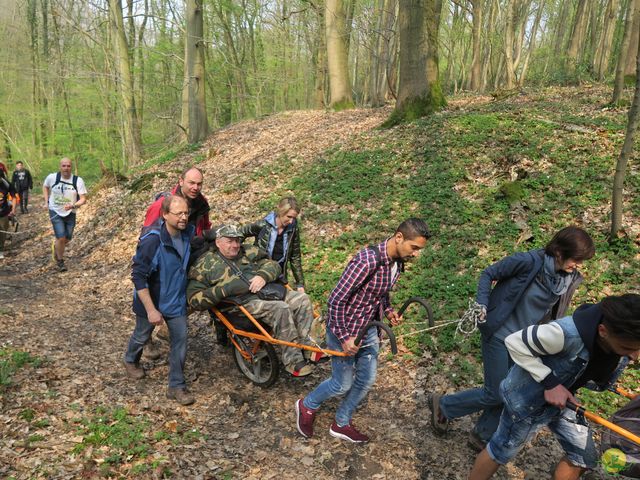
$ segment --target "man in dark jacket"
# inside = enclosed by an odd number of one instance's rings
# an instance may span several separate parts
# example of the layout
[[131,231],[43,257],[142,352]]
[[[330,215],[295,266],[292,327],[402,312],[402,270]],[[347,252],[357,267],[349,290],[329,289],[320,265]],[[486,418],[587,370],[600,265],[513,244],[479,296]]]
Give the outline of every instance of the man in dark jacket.
[[[193,225],[195,229],[195,240],[192,246],[192,252],[203,244],[202,237],[205,231],[211,229],[211,223],[209,217],[210,207],[207,200],[202,193],[203,181],[203,174],[197,167],[192,166],[185,169],[180,175],[178,183],[170,193],[186,200],[189,213],[188,224]],[[166,328],[162,327],[149,340],[144,350],[145,357],[152,359],[160,358],[163,354],[162,342],[156,340],[161,339],[168,339]],[[143,228],[159,223],[162,219],[161,206],[165,196],[161,195],[148,207],[143,224]]]
[[190,252],[190,244],[195,228],[187,223],[189,212],[187,202],[176,194],[163,199],[161,210],[163,220],[157,228],[152,228],[140,238],[136,253],[133,259],[132,278],[135,288],[133,303],[133,309],[136,315],[136,324],[125,355],[125,366],[128,376],[134,379],[141,379],[146,375],[139,363],[143,348],[155,327],[165,322],[170,333],[169,376],[169,387],[167,391],[167,398],[172,399],[183,405],[189,405],[195,401],[194,397],[187,391],[183,371],[187,349],[187,307],[186,302],[187,268]]
[[[211,229],[211,223],[209,217],[210,208],[207,200],[202,193],[203,179],[203,173],[196,167],[189,167],[182,172],[179,178],[179,182],[170,193],[176,195],[185,199],[188,205],[189,211],[188,223],[195,226],[195,236],[202,236],[205,230]],[[164,196],[160,196],[147,210],[143,226],[147,227],[158,221],[161,216],[161,207]]]
[[29,190],[31,190],[33,186],[32,177],[28,169],[24,168],[23,162],[19,161],[16,164],[16,170],[13,172],[12,181],[13,186],[20,198],[20,208],[22,214],[28,213],[28,208]]
[[498,428],[485,448],[478,456],[468,478],[472,480],[484,480],[492,477],[499,467],[514,458],[526,442],[545,426],[553,432],[565,452],[556,469],[553,478],[557,480],[577,480],[586,470],[595,468],[598,458],[590,429],[577,421],[575,412],[565,408],[568,402],[580,404],[574,395],[579,388],[588,386],[602,391],[611,386],[629,359],[637,360],[640,353],[640,294],[628,294],[620,296],[611,296],[594,305],[582,305],[572,315],[550,323],[535,325],[509,335],[504,342],[515,364],[499,388],[504,404]]

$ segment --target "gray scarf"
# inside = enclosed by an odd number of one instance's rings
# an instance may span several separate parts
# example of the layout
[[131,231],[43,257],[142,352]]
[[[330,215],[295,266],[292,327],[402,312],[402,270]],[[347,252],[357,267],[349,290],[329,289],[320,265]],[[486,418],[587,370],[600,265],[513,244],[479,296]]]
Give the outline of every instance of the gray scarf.
[[543,268],[539,277],[542,284],[551,292],[556,295],[561,296],[566,293],[578,272],[568,273],[562,270],[556,272],[556,262],[554,257],[545,254]]

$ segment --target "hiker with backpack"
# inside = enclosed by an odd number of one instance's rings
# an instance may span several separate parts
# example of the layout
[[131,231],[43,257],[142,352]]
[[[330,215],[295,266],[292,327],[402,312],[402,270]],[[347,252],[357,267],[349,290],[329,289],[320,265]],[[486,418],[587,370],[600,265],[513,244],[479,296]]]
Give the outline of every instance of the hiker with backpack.
[[31,174],[29,170],[24,168],[24,165],[22,161],[18,161],[12,176],[12,183],[16,191],[20,198],[20,208],[22,214],[28,213],[28,208],[29,192],[33,187],[33,182]]
[[335,356],[331,358],[332,376],[295,404],[297,429],[306,438],[313,436],[313,424],[317,411],[324,402],[332,397],[344,396],[336,412],[335,419],[329,430],[331,436],[356,443],[368,442],[369,437],[356,429],[351,420],[356,409],[375,382],[379,344],[377,328],[370,328],[364,336],[360,345],[355,345],[355,340],[362,327],[372,321],[377,320],[384,314],[392,325],[398,325],[401,319],[390,304],[389,293],[403,270],[404,263],[418,257],[431,235],[424,220],[411,217],[400,224],[394,235],[381,243],[364,249],[355,255],[346,267],[337,285],[329,296],[326,336],[327,349],[348,352],[349,356]]
[[187,282],[187,267],[190,254],[190,244],[195,228],[187,222],[189,210],[186,200],[176,194],[163,198],[161,206],[162,222],[150,228],[140,237],[132,265],[132,279],[135,288],[133,303],[133,310],[136,315],[136,326],[130,338],[124,361],[127,374],[130,378],[138,380],[144,378],[145,372],[140,363],[143,347],[149,339],[155,327],[165,323],[170,333],[169,374],[167,397],[183,405],[190,405],[196,400],[187,390],[183,371],[187,352],[187,339],[188,335],[186,290]]
[[45,205],[49,212],[49,216],[53,227],[55,239],[52,245],[52,257],[56,264],[59,272],[67,271],[64,261],[64,252],[67,244],[72,238],[76,222],[76,209],[86,203],[86,197],[87,191],[85,183],[81,177],[72,174],[72,161],[65,157],[60,162],[60,172],[48,174],[43,185],[43,194]]
[[195,237],[201,237],[205,231],[211,229],[211,223],[209,217],[210,207],[206,197],[202,194],[203,180],[203,174],[201,170],[194,165],[185,169],[180,175],[177,185],[169,192],[160,193],[147,210],[144,221],[143,226],[147,227],[162,220],[161,216],[161,206],[164,198],[169,195],[176,195],[185,199],[187,203],[189,211],[188,223],[195,226]]
[[275,210],[271,212],[261,220],[251,224],[243,225],[240,230],[248,237],[255,237],[255,245],[267,252],[270,258],[278,262],[282,270],[282,280],[288,284],[287,272],[290,265],[295,281],[295,287],[301,294],[305,292],[304,278],[302,269],[299,226],[297,218],[300,213],[300,208],[297,201],[294,197],[284,197],[279,202]]
[[0,161],[0,259],[4,259],[4,246],[9,229],[10,219],[15,216],[17,203],[15,199],[16,192],[12,185],[7,178],[7,170],[4,164]]
[[568,402],[580,404],[574,395],[579,388],[595,386],[597,390],[604,390],[612,385],[628,360],[637,360],[640,354],[640,295],[634,294],[607,297],[597,304],[583,304],[571,315],[549,323],[531,326],[511,334],[505,340],[506,347],[515,364],[499,388],[504,405],[498,427],[486,447],[477,457],[468,478],[472,480],[485,480],[491,478],[498,469],[515,457],[527,441],[546,425],[557,438],[565,454],[557,465],[553,478],[557,480],[577,480],[585,471],[597,467],[598,456],[590,428],[579,421],[573,409],[565,408]]
[[[148,227],[159,224],[162,220],[161,206],[165,196],[175,195],[185,199],[189,210],[188,224],[193,225],[195,229],[195,235],[192,240],[191,254],[199,255],[205,244],[203,234],[211,229],[211,224],[209,216],[210,207],[206,197],[202,194],[203,180],[203,174],[201,170],[193,165],[184,169],[179,176],[178,183],[170,192],[162,192],[157,195],[153,203],[148,207],[143,224],[143,233]],[[168,335],[164,326],[157,330],[155,335],[151,336],[144,350],[145,357],[154,360],[160,358],[163,354],[163,349],[157,339],[168,339]],[[224,339],[226,342],[226,331]]]
[[502,401],[499,391],[500,382],[504,379],[513,364],[503,340],[510,334],[529,326],[564,317],[573,295],[583,279],[577,268],[585,261],[593,257],[595,250],[593,241],[587,232],[577,226],[569,226],[558,231],[544,249],[536,249],[526,252],[517,252],[487,267],[481,274],[478,284],[476,300],[483,313],[478,327],[481,333],[481,344],[485,383],[480,387],[446,395],[432,394],[428,402],[431,413],[431,422],[436,434],[445,434],[451,420],[482,411],[468,437],[468,444],[474,451],[481,451],[496,430],[502,410]]

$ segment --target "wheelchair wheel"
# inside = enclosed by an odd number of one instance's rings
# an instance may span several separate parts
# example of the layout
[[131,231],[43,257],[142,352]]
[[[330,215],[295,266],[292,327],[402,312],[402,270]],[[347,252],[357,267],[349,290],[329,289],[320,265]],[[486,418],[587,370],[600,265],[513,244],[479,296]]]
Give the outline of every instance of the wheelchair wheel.
[[[266,342],[260,342],[259,348],[253,355],[253,359],[245,359],[242,354],[237,348],[233,348],[233,353],[235,362],[240,372],[255,384],[263,388],[267,388],[274,384],[278,377],[280,368],[279,360],[273,345]],[[246,337],[238,337],[237,341],[244,348],[246,352],[252,352],[256,341]]]

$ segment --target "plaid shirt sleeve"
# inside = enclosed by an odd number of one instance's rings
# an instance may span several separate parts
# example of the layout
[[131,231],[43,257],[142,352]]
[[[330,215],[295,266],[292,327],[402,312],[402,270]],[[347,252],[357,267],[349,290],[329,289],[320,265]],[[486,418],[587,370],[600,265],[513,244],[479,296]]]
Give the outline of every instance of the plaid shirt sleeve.
[[343,343],[352,335],[351,330],[353,330],[346,313],[348,303],[352,296],[365,282],[375,268],[375,261],[372,263],[368,261],[367,257],[356,256],[346,267],[337,285],[332,292],[329,299],[329,307],[332,317],[335,321],[333,331],[337,338]]

